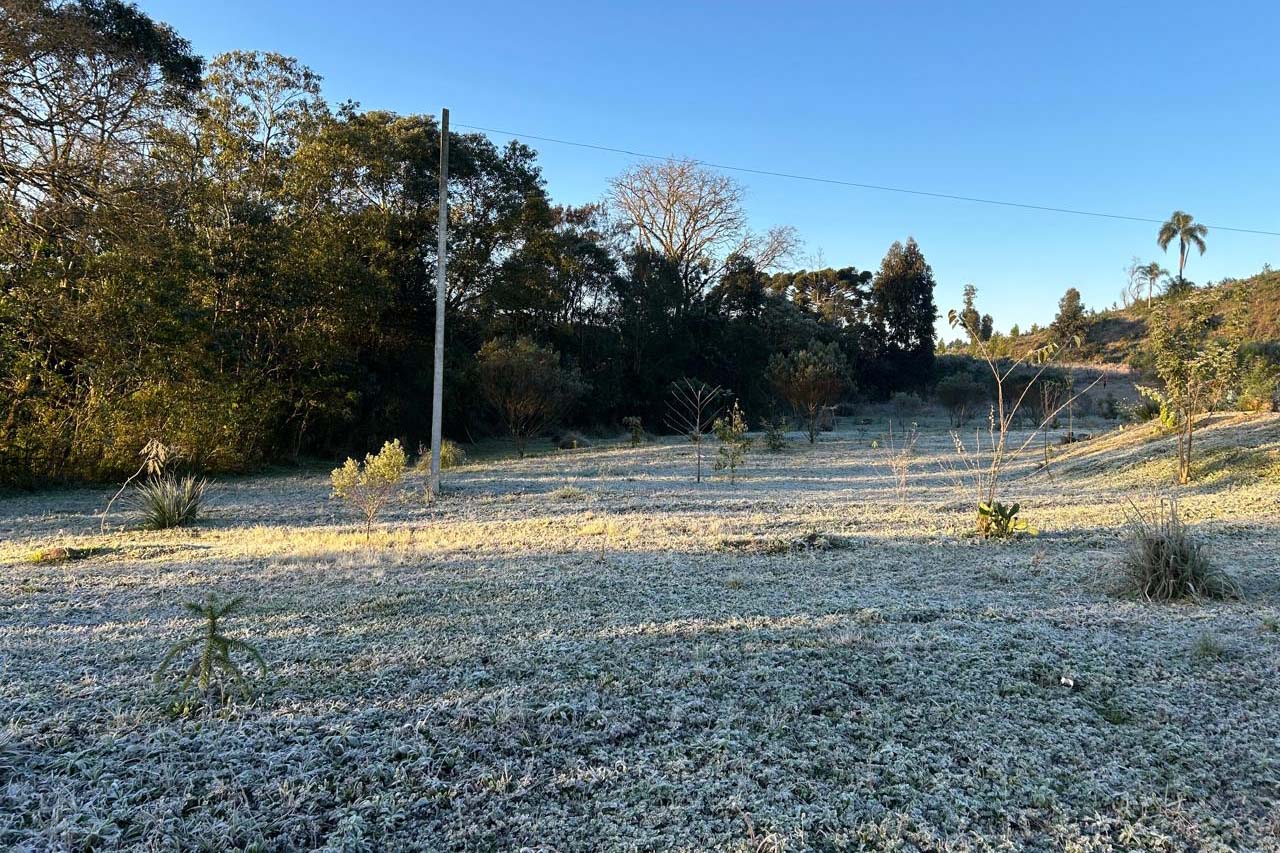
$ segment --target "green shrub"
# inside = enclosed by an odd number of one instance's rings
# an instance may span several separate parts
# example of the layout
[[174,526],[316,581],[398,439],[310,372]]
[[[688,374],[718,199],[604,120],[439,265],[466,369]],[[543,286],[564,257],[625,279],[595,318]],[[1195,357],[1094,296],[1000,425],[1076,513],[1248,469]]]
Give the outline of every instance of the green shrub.
[[731,484],[736,481],[736,470],[740,467],[753,443],[752,439],[747,436],[748,425],[736,400],[727,415],[717,418],[713,424],[713,429],[720,443],[716,460],[713,467],[715,471],[728,470]]
[[622,418],[622,424],[629,434],[630,446],[635,447],[640,446],[644,439],[644,430],[641,418],[636,416],[631,416]]
[[1266,412],[1275,411],[1280,400],[1280,367],[1265,356],[1259,355],[1251,355],[1244,360],[1240,375],[1239,408],[1244,411]]
[[[452,469],[466,463],[466,452],[458,443],[450,439],[443,438],[441,442],[441,451],[440,465],[442,470]],[[430,448],[425,445],[419,445],[418,454],[415,469],[420,472],[426,472],[430,471],[431,457]]]
[[1006,504],[996,501],[989,503],[984,502],[979,504],[977,529],[982,536],[989,539],[1009,539],[1022,534],[1035,535],[1039,532],[1019,517],[1020,503]]
[[466,453],[458,443],[449,439],[443,439],[441,443],[441,458],[440,463],[443,470],[455,468],[465,463],[466,459]]
[[194,650],[196,654],[184,671],[180,689],[185,692],[195,685],[209,699],[213,699],[215,688],[226,698],[226,685],[219,680],[224,678],[235,684],[243,693],[247,693],[246,678],[232,656],[234,652],[240,652],[249,657],[258,667],[261,675],[265,676],[268,671],[267,664],[257,649],[245,641],[226,636],[222,631],[221,621],[239,610],[244,602],[243,596],[223,601],[210,593],[203,602],[186,601],[183,606],[195,615],[204,619],[204,626],[197,634],[174,644],[167,652],[157,669],[154,679],[158,684],[174,662],[181,656]]
[[1122,566],[1130,590],[1141,599],[1149,601],[1169,601],[1187,598],[1230,598],[1239,595],[1230,577],[1215,569],[1204,554],[1201,544],[1196,541],[1180,518],[1176,502],[1171,499],[1162,499],[1158,508],[1149,518],[1134,506],[1129,522],[1129,534]]
[[392,500],[403,477],[406,465],[405,453],[398,440],[386,442],[377,455],[367,453],[363,465],[349,457],[342,467],[332,470],[331,475],[333,495],[352,504],[363,514],[365,521],[366,539],[371,532],[372,526],[383,507]]
[[764,435],[765,448],[771,452],[780,452],[786,449],[789,445],[786,435],[789,424],[785,417],[775,415],[765,420],[761,424]]
[[889,401],[894,413],[901,418],[906,418],[917,414],[924,409],[924,403],[919,395],[912,392],[895,391],[891,395]]
[[948,412],[952,426],[957,428],[962,427],[977,408],[988,400],[988,392],[984,386],[966,373],[954,373],[940,379],[935,388],[935,398]]
[[172,474],[163,474],[146,480],[136,488],[135,499],[143,517],[143,524],[147,529],[158,530],[184,526],[194,522],[200,515],[209,485],[207,480],[189,475],[180,478]]

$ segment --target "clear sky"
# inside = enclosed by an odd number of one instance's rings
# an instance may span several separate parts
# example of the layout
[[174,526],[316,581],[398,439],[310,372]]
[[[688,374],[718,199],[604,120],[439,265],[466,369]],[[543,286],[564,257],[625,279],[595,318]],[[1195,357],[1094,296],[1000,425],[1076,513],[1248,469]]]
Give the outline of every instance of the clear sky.
[[[175,26],[205,56],[231,49],[271,50],[295,56],[323,76],[326,97],[399,112],[435,112],[448,105],[454,122],[756,168],[955,194],[1158,218],[1180,207],[1207,224],[1280,231],[1280,3],[1270,0],[1213,3],[863,2],[415,2],[411,0],[139,0],[143,10]],[[793,224],[806,242],[805,258],[820,250],[827,265],[875,269],[891,241],[914,235],[935,270],[941,312],[958,305],[965,282],[979,286],[979,309],[993,314],[998,329],[1050,320],[1062,291],[1076,285],[1091,308],[1116,302],[1132,257],[1176,267],[1176,248],[1164,256],[1155,244],[1155,225],[988,206],[738,174],[748,189],[748,208],[756,225]],[[609,178],[633,161],[628,157],[533,141],[553,199],[574,204],[601,198]],[[1247,276],[1280,259],[1280,237],[1210,231],[1206,256],[1191,259],[1187,276],[1197,282]]]

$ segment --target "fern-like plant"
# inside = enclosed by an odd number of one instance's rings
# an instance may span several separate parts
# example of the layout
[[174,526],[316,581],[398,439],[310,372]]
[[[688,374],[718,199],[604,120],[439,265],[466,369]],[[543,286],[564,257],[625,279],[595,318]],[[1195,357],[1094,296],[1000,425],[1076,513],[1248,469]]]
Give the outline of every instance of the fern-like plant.
[[181,690],[185,692],[194,685],[211,701],[216,688],[226,697],[224,678],[237,686],[243,694],[247,694],[246,680],[240,667],[233,658],[233,653],[240,652],[256,664],[262,676],[268,673],[267,664],[257,649],[246,641],[226,636],[220,622],[241,609],[245,599],[239,596],[223,601],[211,592],[203,602],[192,601],[184,602],[184,608],[204,620],[204,628],[199,634],[175,643],[164,656],[155,675],[156,683],[160,682],[175,662],[182,656],[195,651],[194,659],[182,672]]
[[207,480],[189,475],[180,478],[172,474],[164,474],[148,479],[136,488],[135,500],[143,516],[144,526],[149,529],[160,530],[184,526],[194,522],[200,515],[209,485]]

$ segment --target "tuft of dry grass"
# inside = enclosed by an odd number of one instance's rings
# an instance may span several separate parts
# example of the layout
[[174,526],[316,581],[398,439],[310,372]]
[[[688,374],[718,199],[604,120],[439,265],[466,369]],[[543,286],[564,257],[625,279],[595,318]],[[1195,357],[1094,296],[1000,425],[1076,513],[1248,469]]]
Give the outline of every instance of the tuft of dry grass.
[[1208,598],[1217,599],[1238,597],[1238,589],[1229,576],[1213,567],[1200,544],[1191,534],[1179,515],[1176,500],[1164,497],[1155,511],[1149,517],[1134,505],[1129,524],[1129,536],[1122,564],[1130,588],[1138,597],[1148,601],[1167,601]]

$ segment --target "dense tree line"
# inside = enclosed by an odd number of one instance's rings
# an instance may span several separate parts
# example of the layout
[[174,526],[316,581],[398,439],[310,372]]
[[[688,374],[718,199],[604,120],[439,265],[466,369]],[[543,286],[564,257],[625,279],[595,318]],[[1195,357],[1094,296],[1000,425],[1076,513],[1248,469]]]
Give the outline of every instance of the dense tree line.
[[[274,54],[233,52],[205,62],[172,30],[118,0],[7,0],[0,18],[0,480],[11,484],[109,476],[136,467],[137,450],[154,437],[181,448],[197,468],[234,471],[281,458],[366,450],[393,436],[414,448],[429,434],[439,130],[435,119],[326,103],[317,76],[295,60]],[[933,275],[914,241],[892,246],[876,274],[851,268],[782,271],[797,241],[791,229],[750,232],[735,182],[688,162],[636,167],[620,175],[600,204],[568,208],[549,199],[532,149],[516,141],[500,147],[480,134],[451,134],[445,433],[467,439],[495,429],[500,418],[475,385],[483,372],[476,355],[492,342],[526,339],[554,351],[583,387],[562,417],[578,424],[614,424],[631,415],[658,429],[671,381],[689,375],[730,388],[753,422],[785,403],[768,379],[769,360],[819,344],[843,354],[851,387],[870,397],[928,384],[933,369]]]

